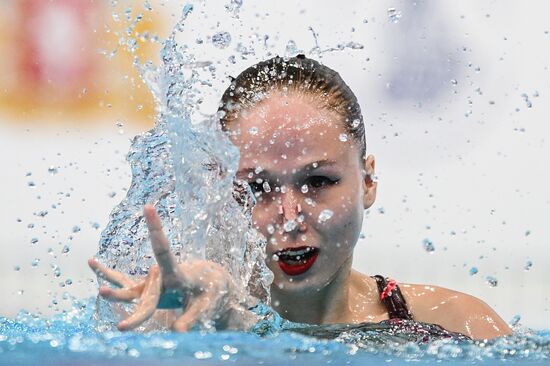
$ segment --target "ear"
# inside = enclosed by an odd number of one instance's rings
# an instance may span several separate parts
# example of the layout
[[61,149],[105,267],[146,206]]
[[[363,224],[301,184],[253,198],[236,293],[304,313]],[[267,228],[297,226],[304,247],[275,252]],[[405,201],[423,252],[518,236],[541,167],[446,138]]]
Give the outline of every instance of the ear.
[[375,169],[375,159],[373,155],[369,155],[364,161],[363,180],[363,199],[364,209],[367,209],[372,206],[376,198],[377,182],[374,175]]

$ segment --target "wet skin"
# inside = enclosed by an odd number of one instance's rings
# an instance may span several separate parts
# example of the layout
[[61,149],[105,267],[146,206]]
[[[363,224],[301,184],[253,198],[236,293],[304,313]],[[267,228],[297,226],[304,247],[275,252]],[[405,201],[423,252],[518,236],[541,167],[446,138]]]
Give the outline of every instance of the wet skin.
[[[314,324],[376,322],[388,319],[387,311],[380,301],[375,280],[351,269],[354,248],[361,232],[364,211],[375,202],[377,183],[373,180],[375,161],[371,154],[364,160],[352,136],[341,137],[345,132],[342,117],[333,111],[321,108],[315,99],[307,95],[275,93],[248,110],[230,124],[231,140],[242,152],[237,177],[250,183],[257,196],[257,203],[252,212],[253,224],[268,239],[267,264],[274,274],[274,281],[271,288],[272,304],[279,313],[290,320]],[[209,316],[225,320],[225,324],[250,323],[251,316],[243,316],[243,312],[223,301],[232,288],[229,275],[220,267],[206,262],[176,264],[153,208],[148,206],[145,212],[159,269],[153,269],[146,279],[137,284],[124,283],[119,276],[91,260],[91,267],[111,282],[123,286],[122,290],[100,289],[100,295],[114,301],[140,301],[137,311],[119,325],[121,329],[134,328],[152,315],[165,293],[178,291],[192,300],[183,309],[183,315],[170,323],[175,330],[185,331],[200,320],[199,308],[203,308]],[[510,328],[493,310],[479,299],[454,291],[434,286],[399,284],[415,320],[440,325],[448,330],[461,333],[476,339],[493,338],[511,333]],[[278,263],[276,253],[304,246],[315,248],[319,255],[309,269],[299,275],[288,275]],[[332,216],[327,220],[319,220],[322,210],[331,210]],[[297,225],[284,226],[293,219]],[[263,189],[267,180],[270,189]]]

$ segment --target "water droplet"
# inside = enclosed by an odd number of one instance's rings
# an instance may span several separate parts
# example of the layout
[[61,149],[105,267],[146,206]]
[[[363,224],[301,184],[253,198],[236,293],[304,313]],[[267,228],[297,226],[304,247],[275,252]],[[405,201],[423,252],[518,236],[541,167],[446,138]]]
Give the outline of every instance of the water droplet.
[[233,14],[231,15],[238,18],[238,15],[243,2],[242,0],[231,0],[230,3],[225,5],[225,9],[229,12]]
[[268,182],[269,181],[264,181],[262,185],[263,190],[267,193],[271,192],[271,188]]
[[30,181],[26,184],[30,187],[34,187],[37,185],[32,181]]
[[348,141],[348,135],[344,133],[341,133],[339,136],[339,140],[342,142],[344,142]]
[[352,123],[352,128],[354,128],[354,129],[358,127],[359,126],[361,122],[360,119],[354,119]]
[[528,236],[532,233],[531,232],[530,230],[526,230],[524,235],[527,236]]
[[435,246],[434,246],[432,241],[426,238],[426,239],[423,240],[422,243],[425,251],[431,253],[435,251]]
[[50,166],[48,169],[48,173],[51,173],[49,174],[54,175],[58,173],[58,169],[54,166]]
[[254,127],[249,128],[248,132],[249,132],[250,135],[257,135],[258,133],[258,128],[254,126]]
[[21,269],[22,268],[18,265],[15,265],[14,267],[14,271],[20,271]]
[[39,258],[35,258],[31,263],[31,265],[34,269],[35,268],[40,264],[40,260]]
[[55,277],[60,277],[61,275],[61,270],[57,264],[51,264],[51,267],[53,271]]
[[528,260],[525,265],[524,268],[525,271],[529,271],[533,265],[533,262],[530,260]]
[[296,229],[298,225],[298,223],[294,220],[289,220],[285,222],[284,227],[284,231],[286,232],[290,232]]
[[29,223],[27,226],[27,228],[31,229],[35,227],[35,224],[33,223]]
[[73,225],[72,232],[75,233],[80,232],[81,230],[81,228],[79,226],[75,225],[74,227]]
[[307,184],[305,184],[301,186],[301,192],[305,194],[308,193],[308,189],[309,191]]
[[212,353],[207,351],[205,352],[200,351],[196,351],[194,354],[194,357],[197,359],[208,359],[212,358]]
[[45,217],[48,213],[48,211],[47,210],[44,210],[40,211],[34,214],[40,217]]
[[38,241],[38,238],[35,237],[31,239],[30,242],[32,244],[34,244],[38,243],[39,239]]
[[475,267],[471,267],[469,271],[469,275],[473,276],[474,275],[478,273],[478,271],[477,267],[473,266]]
[[318,222],[321,223],[323,223],[330,219],[333,215],[333,211],[329,209],[325,209],[319,214],[318,218]]
[[509,325],[513,327],[517,325],[520,321],[521,320],[521,316],[519,314],[515,314],[512,319],[509,321]]
[[116,192],[113,191],[108,194],[108,195],[110,198],[114,198],[116,196]]
[[212,36],[212,42],[214,46],[220,49],[224,49],[224,48],[228,47],[231,42],[231,35],[227,32],[218,32]]
[[63,254],[67,254],[70,250],[70,246],[69,245],[65,245],[63,248],[61,253]]
[[125,9],[124,13],[126,17],[127,22],[128,21],[131,21],[132,17],[132,8],[130,7],[126,9]]
[[289,40],[287,43],[285,53],[287,57],[292,57],[299,53],[299,51],[295,41],[293,40]]
[[100,228],[100,224],[96,222],[91,222],[91,226],[92,228],[97,230],[98,229]]
[[268,233],[271,234],[273,234],[275,231],[275,229],[273,225],[272,224],[268,224],[266,228]]
[[498,279],[496,277],[492,276],[487,276],[486,279],[487,284],[491,287],[496,287],[498,284]]
[[[261,173],[263,170],[264,169],[260,166],[259,166],[255,168],[254,173],[257,174]],[[258,183],[260,183],[259,181]]]
[[526,104],[527,108],[532,108],[532,103],[529,99],[528,95],[526,93],[522,93],[521,95],[524,100]]
[[401,20],[402,15],[401,11],[399,11],[395,8],[392,7],[387,9],[388,18],[390,22],[395,23],[399,22],[400,18]]
[[238,349],[229,345],[224,345],[223,348],[224,351],[230,354],[236,354],[238,353]]
[[378,210],[379,213],[381,214],[385,214],[385,209],[383,207],[379,207]]
[[153,9],[149,1],[147,0],[145,0],[144,3],[144,8],[149,11],[152,11]]
[[286,185],[284,185],[280,187],[281,194],[282,192],[283,194],[288,192],[288,187],[287,189]]
[[[123,130],[124,124],[122,121],[118,120],[117,119],[116,125],[118,129],[118,133],[120,134],[124,134],[124,128]],[[133,44],[128,44],[128,45],[130,49],[134,49],[137,48],[137,43]]]
[[458,83],[459,82],[455,79],[451,79],[450,81],[452,85],[456,86]]
[[308,197],[304,199],[304,202],[308,205],[312,207],[315,207],[316,206],[316,202],[310,198]]

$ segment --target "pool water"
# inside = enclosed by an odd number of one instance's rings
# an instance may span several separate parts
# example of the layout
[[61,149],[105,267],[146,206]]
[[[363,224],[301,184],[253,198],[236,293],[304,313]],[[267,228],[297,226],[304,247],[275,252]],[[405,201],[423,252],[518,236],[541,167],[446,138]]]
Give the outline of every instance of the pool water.
[[418,332],[407,333],[411,328],[406,326],[398,332],[387,323],[373,324],[353,329],[339,326],[319,327],[307,327],[288,323],[276,316],[269,318],[254,332],[210,332],[194,331],[184,334],[168,332],[143,333],[110,331],[97,333],[93,318],[95,300],[79,303],[72,311],[49,318],[22,311],[15,319],[0,318],[0,365],[29,365],[39,363],[43,365],[100,365],[104,364],[133,365],[159,364],[164,365],[220,365],[227,364],[250,365],[296,365],[311,364],[358,365],[373,364],[410,365],[411,363],[461,365],[481,364],[486,365],[526,364],[550,365],[550,331],[534,331],[517,329],[515,335],[488,342],[473,342],[468,340],[443,336],[436,329],[425,331],[419,336]]

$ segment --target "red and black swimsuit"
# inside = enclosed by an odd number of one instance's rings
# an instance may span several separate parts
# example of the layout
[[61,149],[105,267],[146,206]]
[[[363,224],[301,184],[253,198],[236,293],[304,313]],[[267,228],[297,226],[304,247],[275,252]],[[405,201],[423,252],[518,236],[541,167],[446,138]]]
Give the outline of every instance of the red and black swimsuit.
[[382,303],[386,306],[390,319],[401,319],[414,320],[407,306],[406,302],[395,280],[387,279],[380,275],[371,276],[376,280]]

